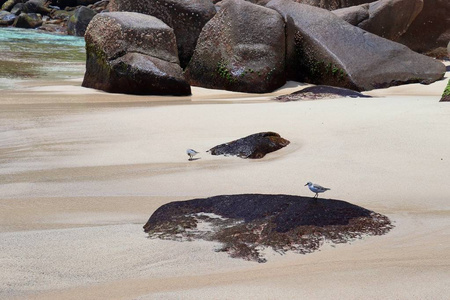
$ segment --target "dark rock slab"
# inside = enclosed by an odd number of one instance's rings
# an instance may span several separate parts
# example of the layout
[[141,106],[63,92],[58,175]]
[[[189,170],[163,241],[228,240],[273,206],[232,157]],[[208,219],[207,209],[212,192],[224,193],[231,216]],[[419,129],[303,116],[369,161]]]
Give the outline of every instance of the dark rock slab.
[[241,0],[226,0],[221,3],[221,9],[205,26],[200,34],[194,54],[185,72],[187,78],[192,85],[216,89],[222,89],[241,92],[260,93],[270,92],[282,86],[286,82],[285,69],[285,41],[284,22],[280,14],[273,10]]
[[286,0],[273,0],[266,5],[278,11],[286,20],[287,34],[287,55],[286,60],[288,79],[302,82],[343,87],[359,91],[368,90],[415,82],[430,83],[442,78],[445,72],[445,66],[440,62],[412,51],[405,46],[380,37],[351,25],[327,10]]
[[336,87],[320,85],[305,88],[287,95],[282,95],[273,99],[282,102],[295,101],[302,100],[321,99],[328,98],[326,99],[347,97],[356,98],[371,98],[371,96],[365,95],[361,93],[348,89]]
[[268,153],[278,150],[286,146],[291,142],[283,138],[279,134],[272,132],[262,132],[260,133],[256,133],[243,138],[219,145],[212,148],[207,151],[214,155],[222,155],[229,156],[227,155],[237,156],[243,158],[247,158],[258,159],[264,157]]
[[[152,237],[158,237],[163,239],[184,240],[204,239],[222,242],[223,247],[218,251],[226,251],[232,256],[265,263],[265,259],[259,251],[263,248],[270,247],[279,252],[292,251],[304,254],[315,251],[326,241],[341,243],[366,235],[381,235],[387,233],[393,226],[388,218],[372,211],[341,200],[325,199],[319,199],[290,195],[248,194],[224,195],[201,199],[173,202],[163,205],[154,212],[144,226],[144,231]],[[208,222],[213,229],[207,233],[198,229],[196,225],[201,222]]]
[[440,102],[450,102],[450,80],[449,80],[447,85],[442,95]]

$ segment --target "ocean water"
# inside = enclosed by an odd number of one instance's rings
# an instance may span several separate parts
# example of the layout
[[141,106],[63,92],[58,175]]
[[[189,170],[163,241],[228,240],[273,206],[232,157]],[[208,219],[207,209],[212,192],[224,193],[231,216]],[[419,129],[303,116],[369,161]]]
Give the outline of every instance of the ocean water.
[[78,37],[47,33],[30,29],[4,28],[0,28],[0,89],[11,89],[17,87],[16,83],[26,80],[46,79],[54,80],[83,77],[85,66],[85,43],[84,38]]

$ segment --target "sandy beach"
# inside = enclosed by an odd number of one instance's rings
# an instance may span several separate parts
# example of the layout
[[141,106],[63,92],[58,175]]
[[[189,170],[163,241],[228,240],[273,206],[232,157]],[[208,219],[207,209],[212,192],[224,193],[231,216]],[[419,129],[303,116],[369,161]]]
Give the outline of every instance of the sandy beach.
[[[269,100],[274,96],[290,93],[307,85],[293,82],[271,94],[247,94],[195,88],[191,97],[158,97],[109,94],[80,87],[82,79],[23,83],[20,89],[4,90],[0,99],[0,299],[373,299],[447,299],[450,294],[450,152],[450,105],[438,102],[450,76],[448,71],[445,79],[430,85],[413,84],[365,92],[374,98],[348,98],[280,103]],[[182,242],[148,239],[142,229],[149,216],[163,203],[224,194],[261,193],[313,196],[304,185],[308,180],[332,188],[323,197],[344,200],[388,216],[396,226],[388,235],[363,238],[347,244],[325,245],[320,251],[305,255],[271,253],[264,264],[229,258],[226,253],[214,252],[218,244],[204,241]],[[216,145],[262,131],[274,131],[291,141],[290,145],[259,160],[212,156],[205,151]],[[199,160],[189,162],[185,151],[188,147],[200,151]]]

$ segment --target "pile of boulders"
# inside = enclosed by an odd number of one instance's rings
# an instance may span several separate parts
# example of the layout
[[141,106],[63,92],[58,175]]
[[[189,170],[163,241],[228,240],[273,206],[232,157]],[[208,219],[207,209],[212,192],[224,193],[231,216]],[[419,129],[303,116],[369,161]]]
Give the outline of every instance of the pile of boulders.
[[[289,80],[341,87],[359,91],[417,82],[428,84],[442,78],[445,73],[445,66],[439,61],[412,51],[407,47],[391,40],[402,38],[424,7],[422,0],[414,0],[412,7],[410,0],[380,0],[373,3],[334,12],[289,0],[258,1],[224,0],[215,4],[210,0],[110,0],[109,12],[94,17],[87,30],[86,37],[88,62],[83,86],[97,88],[107,91],[140,94],[166,94],[164,87],[168,78],[180,84],[179,88],[172,88],[169,94],[184,95],[179,91],[190,93],[185,84],[215,89],[257,93],[270,92],[282,86]],[[147,18],[146,22],[141,15],[150,15],[160,20],[173,30],[173,36],[167,35],[158,28],[153,28],[154,18]],[[402,11],[397,22],[392,21],[392,13],[388,8]],[[164,60],[170,67],[156,66],[154,62],[155,58]],[[165,48],[156,42],[162,34],[168,38],[164,40]],[[132,55],[139,55],[139,65],[128,57]],[[121,50],[111,56],[109,47]],[[147,46],[155,43],[159,45],[157,51]],[[149,41],[150,35],[157,40]],[[175,55],[180,62],[172,60]],[[355,9],[357,17],[352,16]],[[377,34],[368,33],[369,29]],[[104,43],[106,37],[109,43]],[[171,48],[176,43],[176,49]]]
[[443,78],[445,66],[440,62],[417,52],[443,59],[449,56],[446,49],[450,39],[450,0],[379,0],[368,4],[369,0],[251,0],[113,0],[96,2],[91,0],[1,0],[0,24],[26,28],[35,28],[81,36],[85,35],[87,54],[86,74],[82,86],[123,93],[189,95],[191,85],[209,88],[254,93],[270,92],[282,86],[289,80],[340,87],[360,91],[418,82],[427,84]]
[[83,36],[87,27],[93,16],[106,10],[109,0],[52,0],[0,0],[1,9],[0,12],[0,26],[11,26],[19,28],[36,29],[45,30],[45,31],[78,36]]

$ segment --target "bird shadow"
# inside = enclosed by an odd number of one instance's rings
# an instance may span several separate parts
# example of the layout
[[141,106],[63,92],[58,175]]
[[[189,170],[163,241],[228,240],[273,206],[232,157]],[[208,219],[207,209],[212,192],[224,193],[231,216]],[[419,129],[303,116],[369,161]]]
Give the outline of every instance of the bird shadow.
[[200,159],[202,158],[190,158],[187,160],[191,161],[195,161]]

